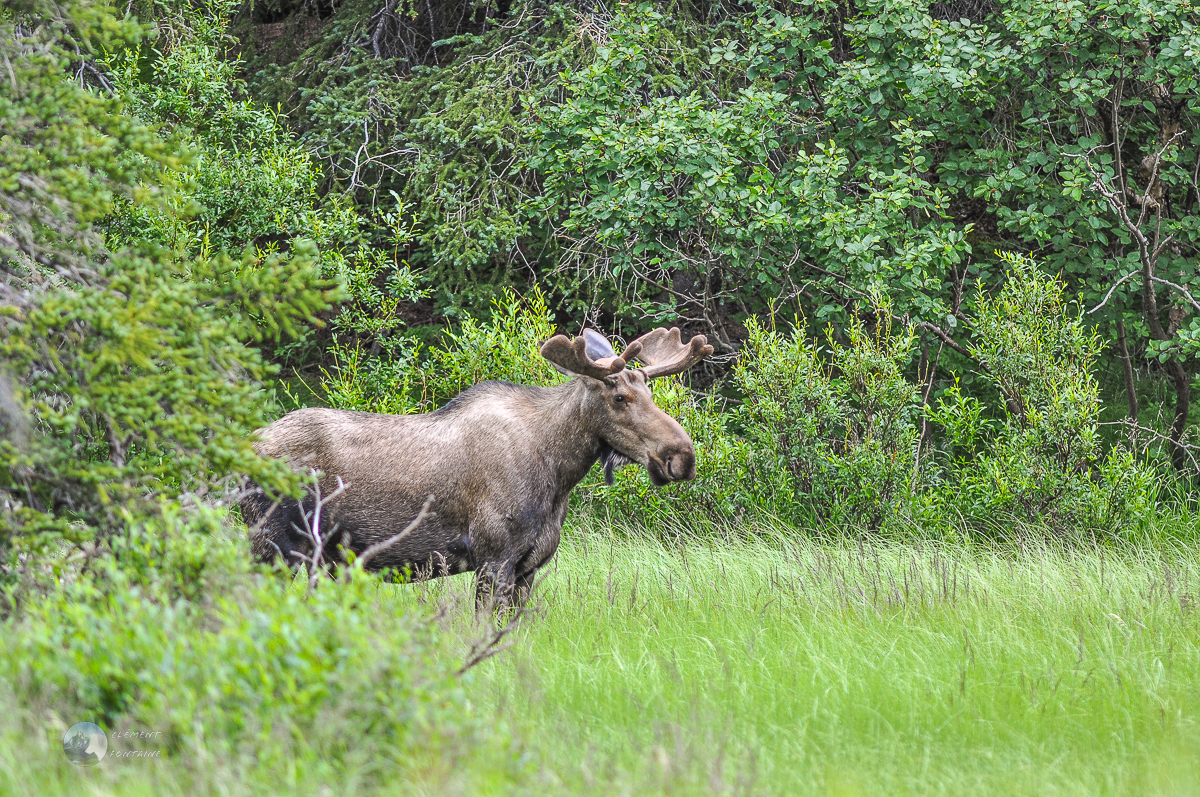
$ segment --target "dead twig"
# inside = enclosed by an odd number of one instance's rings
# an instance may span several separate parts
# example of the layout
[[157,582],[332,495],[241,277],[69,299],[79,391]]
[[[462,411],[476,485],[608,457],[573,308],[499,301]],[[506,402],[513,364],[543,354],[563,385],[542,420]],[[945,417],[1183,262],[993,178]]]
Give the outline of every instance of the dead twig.
[[[519,627],[522,619],[527,615],[540,613],[541,609],[540,605],[532,606],[510,607],[503,625],[498,628],[492,627],[483,638],[473,643],[464,664],[457,672],[459,676],[482,662],[499,654],[513,646],[515,639],[501,644],[508,635]],[[530,596],[544,580],[547,574],[543,574],[529,589]]]
[[[1200,452],[1200,446],[1193,445],[1178,441],[1151,428],[1136,423],[1127,418],[1118,421],[1104,422],[1099,422],[1097,426],[1122,425],[1140,432],[1148,433],[1156,439],[1169,442],[1173,447],[1186,453],[1197,473],[1200,473],[1200,464],[1192,452]],[[1142,446],[1143,453],[1149,448],[1150,443],[1148,442]]]
[[313,546],[311,556],[306,556],[298,551],[292,551],[293,555],[305,562],[309,566],[310,574],[308,588],[309,594],[315,589],[322,570],[324,551],[329,535],[322,536],[320,525],[323,507],[342,494],[349,487],[337,476],[337,488],[327,496],[322,497],[318,473],[314,469],[310,474],[314,484],[313,496],[315,501],[311,514],[301,511],[300,518],[304,526],[303,530],[293,522],[292,528],[303,534],[309,539]]

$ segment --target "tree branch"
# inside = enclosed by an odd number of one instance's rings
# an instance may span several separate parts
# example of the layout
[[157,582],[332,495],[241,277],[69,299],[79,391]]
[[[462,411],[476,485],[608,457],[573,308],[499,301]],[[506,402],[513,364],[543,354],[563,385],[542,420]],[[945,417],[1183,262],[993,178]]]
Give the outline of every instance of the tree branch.
[[1109,290],[1102,301],[1090,310],[1086,311],[1088,315],[1094,313],[1103,307],[1109,300],[1116,289],[1118,287],[1126,281],[1135,276],[1141,273],[1141,269],[1137,269],[1127,274],[1111,286]]
[[913,324],[918,329],[931,332],[943,343],[955,351],[972,360],[976,359],[966,347],[956,341],[934,324],[928,322],[920,321]]

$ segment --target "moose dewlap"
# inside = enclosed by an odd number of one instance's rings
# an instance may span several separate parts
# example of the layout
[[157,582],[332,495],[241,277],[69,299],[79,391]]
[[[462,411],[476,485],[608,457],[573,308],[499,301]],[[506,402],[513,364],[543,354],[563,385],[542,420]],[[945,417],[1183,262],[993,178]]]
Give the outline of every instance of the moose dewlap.
[[[618,356],[606,338],[589,328],[573,340],[559,334],[542,345],[541,355],[574,380],[549,389],[486,381],[468,389],[439,410],[427,414],[399,416],[318,408],[296,410],[258,432],[257,449],[264,455],[284,459],[303,473],[317,472],[316,491],[300,501],[275,502],[258,489],[241,502],[256,557],[266,562],[281,557],[291,565],[319,561],[313,550],[369,552],[368,569],[408,569],[420,578],[475,571],[478,605],[522,603],[537,572],[556,553],[571,491],[599,459],[610,482],[614,469],[631,462],[642,465],[655,485],[695,478],[695,452],[691,439],[679,423],[654,404],[647,380],[685,371],[714,351],[702,335],[682,344],[679,328],[658,328],[634,341]],[[319,535],[312,534],[310,521],[320,500]],[[409,530],[424,507],[427,513]],[[643,367],[626,368],[636,359]]]

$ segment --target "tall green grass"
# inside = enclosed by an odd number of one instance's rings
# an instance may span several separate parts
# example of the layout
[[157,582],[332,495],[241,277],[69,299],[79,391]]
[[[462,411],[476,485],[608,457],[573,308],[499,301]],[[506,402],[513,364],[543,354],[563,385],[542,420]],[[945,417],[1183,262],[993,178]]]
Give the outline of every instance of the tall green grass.
[[568,538],[538,597],[545,613],[507,658],[489,662],[469,686],[474,699],[508,722],[551,791],[572,793],[1097,794],[1200,793],[1200,619],[1196,609],[1200,572],[1194,547],[1127,550],[1060,548],[1037,542],[991,550],[930,543],[811,542],[773,532],[737,541],[674,544],[636,534],[621,536],[581,529]]
[[[1193,542],[1173,541],[1123,547],[1063,546],[1032,540],[994,548],[955,543],[809,538],[767,527],[719,539],[587,526],[570,529],[509,649],[469,671],[462,684],[463,724],[473,730],[426,761],[387,761],[399,752],[371,742],[371,729],[339,724],[347,749],[370,749],[373,761],[346,754],[335,765],[302,755],[287,759],[262,755],[265,770],[222,762],[215,771],[197,767],[183,754],[158,762],[105,762],[93,772],[74,769],[56,748],[59,730],[16,695],[0,699],[16,708],[0,717],[0,793],[171,794],[946,794],[1132,795],[1200,793],[1200,553]],[[458,578],[423,585],[384,587],[372,611],[443,612],[441,655],[461,657],[480,630],[472,623],[470,581]]]

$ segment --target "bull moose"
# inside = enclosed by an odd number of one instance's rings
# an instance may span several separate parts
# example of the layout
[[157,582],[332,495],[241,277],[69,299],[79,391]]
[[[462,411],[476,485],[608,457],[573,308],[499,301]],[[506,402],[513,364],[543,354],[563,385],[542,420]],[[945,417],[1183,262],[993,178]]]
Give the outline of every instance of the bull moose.
[[[682,344],[679,328],[658,328],[631,342],[619,357],[604,336],[589,328],[573,340],[559,334],[542,344],[541,355],[572,380],[547,389],[494,381],[474,385],[435,412],[402,416],[319,408],[298,409],[258,432],[257,450],[263,455],[287,460],[294,468],[317,472],[317,494],[330,495],[341,483],[343,491],[321,508],[326,546],[360,553],[375,545],[368,569],[399,569],[430,577],[475,571],[477,608],[523,604],[537,571],[556,554],[571,491],[599,459],[610,485],[614,469],[636,462],[644,467],[655,486],[695,478],[695,451],[690,437],[677,421],[654,404],[647,380],[684,372],[714,351],[703,335]],[[317,503],[313,496],[277,503],[256,489],[241,502],[256,557],[265,562],[281,557],[293,566],[308,558],[314,542],[300,524]],[[380,552],[379,546],[416,518],[424,505],[430,512],[419,525]],[[626,368],[635,358],[643,367]]]

